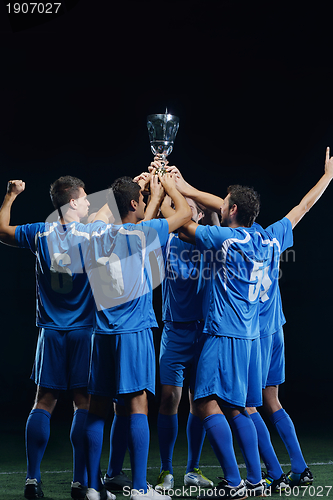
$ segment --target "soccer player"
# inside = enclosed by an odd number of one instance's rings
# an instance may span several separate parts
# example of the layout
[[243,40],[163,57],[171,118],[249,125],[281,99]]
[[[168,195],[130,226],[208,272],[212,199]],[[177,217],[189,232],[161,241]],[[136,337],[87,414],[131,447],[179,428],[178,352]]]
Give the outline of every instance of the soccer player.
[[[204,262],[198,251],[192,244],[182,241],[176,233],[171,233],[164,249],[165,278],[162,282],[162,318],[164,325],[161,339],[160,354],[160,367],[161,399],[157,423],[161,462],[161,468],[156,487],[156,491],[166,491],[174,487],[174,483],[172,463],[173,452],[178,432],[178,409],[181,398],[184,379],[187,371],[191,370],[192,389],[194,389],[196,347],[200,341],[203,325],[203,318],[202,305],[205,281],[203,277],[204,271]],[[204,476],[199,467],[199,462],[205,434],[201,420],[196,414],[193,404],[193,391],[189,390],[190,411],[187,424],[188,458],[184,484],[204,487],[213,486],[213,482]],[[192,211],[192,221],[199,222],[204,216],[204,212],[190,197],[186,199]],[[162,215],[167,216],[172,214],[173,209],[166,202],[166,198],[161,207]]]
[[84,498],[87,484],[87,473],[84,457],[83,430],[89,406],[89,396],[87,392],[91,338],[92,334],[94,302],[87,276],[84,271],[83,258],[89,236],[86,228],[79,220],[87,216],[89,207],[84,184],[80,179],[68,176],[58,178],[51,186],[50,193],[54,208],[59,211],[59,221],[52,223],[43,222],[18,226],[10,226],[10,217],[11,207],[17,196],[25,190],[25,184],[21,179],[8,182],[7,193],[0,211],[0,240],[7,245],[30,249],[36,256],[37,323],[39,334],[32,377],[37,386],[35,402],[26,424],[27,477],[24,494],[26,498],[42,498],[40,465],[47,445],[50,433],[50,419],[57,402],[59,391],[70,389],[73,394],[74,415],[70,435],[73,451],[74,466],[71,493],[72,498]]
[[[271,266],[267,271],[262,283],[260,295],[260,331],[262,362],[263,408],[278,432],[287,449],[291,462],[291,470],[286,477],[277,461],[274,451],[272,447],[268,430],[259,413],[253,408],[247,409],[257,429],[259,444],[259,450],[267,469],[265,478],[268,485],[274,492],[289,483],[290,487],[311,485],[313,481],[313,476],[304,459],[292,420],[280,403],[278,396],[279,385],[285,381],[285,367],[283,325],[285,321],[278,282],[279,272],[279,258],[281,253],[293,244],[293,229],[300,220],[319,198],[326,188],[332,175],[332,158],[330,158],[330,149],[326,148],[325,174],[319,182],[286,217],[290,220],[283,247],[279,248],[276,244],[272,243],[276,254]],[[264,237],[274,242],[274,225],[270,226],[264,230],[256,223],[255,228],[262,233]]]
[[[195,241],[201,251],[208,250],[212,251],[212,276],[210,298],[206,309],[208,314],[204,329],[207,335],[198,364],[195,394],[195,400],[204,423],[210,441],[224,471],[225,477],[218,487],[219,491],[217,496],[239,498],[248,490],[248,494],[259,494],[263,492],[263,484],[260,480],[260,461],[255,450],[256,434],[252,420],[244,410],[245,406],[256,407],[246,402],[250,400],[260,399],[261,374],[259,370],[254,370],[253,360],[256,359],[257,369],[261,366],[258,346],[259,322],[259,312],[258,301],[261,285],[267,275],[266,270],[274,256],[269,250],[273,247],[270,238],[265,239],[253,224],[259,210],[258,197],[252,189],[236,186],[229,186],[227,197],[223,200],[191,188],[185,182],[180,182],[179,188],[182,193],[208,206],[210,201],[213,208],[221,210],[222,228],[197,226],[192,220],[182,230]],[[333,158],[329,159],[329,149],[326,158],[324,175],[295,208],[280,221],[269,227],[279,246],[283,249],[286,236],[323,193],[333,178]],[[224,420],[223,412],[228,416],[239,443],[247,465],[246,489],[241,481],[232,450],[230,431]]]
[[[130,452],[133,488],[130,495],[133,500],[144,498],[170,499],[147,485],[146,478],[149,438],[147,393],[155,393],[155,356],[151,328],[157,326],[152,304],[152,279],[149,261],[149,253],[166,244],[169,232],[173,231],[190,219],[191,211],[186,201],[177,190],[173,177],[169,174],[150,177],[151,199],[148,209],[152,205],[155,213],[164,195],[163,188],[174,199],[175,211],[170,218],[145,221],[145,205],[140,186],[127,176],[114,181],[108,196],[108,204],[111,212],[115,214],[114,205],[116,204],[120,218],[115,225],[102,227],[91,235],[91,248],[93,265],[89,274],[97,309],[95,323],[89,390],[92,394],[86,430],[88,447],[88,470],[89,486],[87,494],[87,500],[103,498],[98,493],[103,490],[100,479],[99,466],[103,437],[104,424],[110,400],[114,396],[123,397],[129,416],[128,445]],[[96,215],[107,223],[107,217]]]

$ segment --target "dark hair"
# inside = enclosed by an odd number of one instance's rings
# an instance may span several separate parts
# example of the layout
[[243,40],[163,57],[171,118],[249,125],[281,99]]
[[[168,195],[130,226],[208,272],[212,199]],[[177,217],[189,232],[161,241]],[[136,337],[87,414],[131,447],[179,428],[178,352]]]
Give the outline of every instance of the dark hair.
[[58,211],[61,217],[62,217],[61,207],[69,203],[71,199],[75,199],[79,197],[79,188],[85,188],[84,182],[80,179],[75,177],[69,176],[62,176],[50,185],[50,195],[53,205]]
[[246,186],[236,185],[230,185],[227,190],[228,194],[230,194],[229,203],[230,209],[235,203],[237,206],[237,222],[242,226],[246,227],[250,227],[253,223],[258,215],[260,210],[260,197],[258,193],[252,188]]
[[118,209],[121,220],[128,214],[131,209],[131,201],[133,200],[139,202],[141,187],[137,183],[133,181],[131,177],[123,176],[123,177],[116,179],[111,186],[108,192],[107,197],[107,202],[112,213],[114,211],[113,202],[113,195]]

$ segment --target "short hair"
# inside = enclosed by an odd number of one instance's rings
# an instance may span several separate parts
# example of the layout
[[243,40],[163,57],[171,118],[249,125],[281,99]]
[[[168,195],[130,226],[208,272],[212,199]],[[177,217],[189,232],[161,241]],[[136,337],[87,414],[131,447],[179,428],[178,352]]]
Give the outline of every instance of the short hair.
[[141,188],[138,183],[134,182],[132,178],[127,176],[123,176],[115,180],[111,186],[108,192],[107,197],[107,202],[109,207],[112,213],[114,211],[113,202],[113,195],[116,202],[120,217],[122,219],[128,214],[131,209],[131,201],[133,200],[139,203]]
[[62,218],[61,207],[62,207],[69,203],[71,199],[75,199],[79,197],[79,188],[85,189],[85,184],[81,179],[71,176],[62,176],[52,183],[50,187],[50,195],[54,208],[57,209]]
[[237,206],[237,221],[241,226],[248,227],[252,226],[259,213],[260,209],[260,197],[258,193],[252,188],[246,186],[236,185],[232,185],[227,188],[228,195],[230,193],[229,204],[230,209],[235,203]]

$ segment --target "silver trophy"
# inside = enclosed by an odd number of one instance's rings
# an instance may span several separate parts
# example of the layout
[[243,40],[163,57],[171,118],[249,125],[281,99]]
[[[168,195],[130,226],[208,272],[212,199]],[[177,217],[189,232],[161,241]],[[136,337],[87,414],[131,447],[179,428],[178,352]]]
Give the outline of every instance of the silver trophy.
[[161,159],[161,169],[159,169],[162,174],[165,172],[165,165],[166,157],[172,152],[175,139],[179,126],[179,118],[176,116],[168,113],[166,108],[165,114],[152,114],[147,117],[147,125],[151,149],[154,156],[159,155]]

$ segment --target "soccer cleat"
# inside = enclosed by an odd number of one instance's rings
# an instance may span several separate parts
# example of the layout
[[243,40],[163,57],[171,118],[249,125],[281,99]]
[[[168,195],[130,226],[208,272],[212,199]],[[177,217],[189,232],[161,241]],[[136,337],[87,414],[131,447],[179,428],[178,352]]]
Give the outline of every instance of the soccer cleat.
[[72,482],[71,485],[71,498],[76,500],[80,500],[80,499],[84,500],[87,491],[87,487],[83,486],[80,482]]
[[169,471],[164,471],[162,470],[159,476],[157,481],[157,485],[155,486],[155,490],[158,492],[163,492],[163,493],[169,490],[174,488],[174,478],[172,474],[171,475]]
[[171,500],[171,497],[167,495],[162,494],[157,491],[151,485],[147,484],[147,489],[148,487],[146,494],[139,490],[133,489],[132,488],[130,500],[142,500],[146,499],[151,500]]
[[307,467],[301,474],[293,473],[292,471],[288,472],[287,477],[289,482],[289,486],[292,488],[294,486],[303,486],[312,485],[313,481],[313,475],[309,468]]
[[114,490],[117,491],[122,490],[126,486],[132,488],[132,482],[128,476],[122,471],[118,474],[113,477],[109,477],[106,473],[103,480],[105,488],[109,490],[110,491]]
[[204,493],[196,497],[199,500],[208,500],[229,499],[242,500],[247,498],[247,487],[242,479],[240,483],[237,487],[229,485],[226,479],[222,478],[222,481],[218,483],[218,485],[213,489],[204,490]]
[[280,478],[276,479],[271,478],[267,473],[263,472],[262,475],[263,478],[266,482],[266,490],[275,493],[284,492],[285,488],[289,486],[289,481],[286,474],[283,473]]
[[245,480],[245,481],[247,496],[251,497],[260,496],[265,496],[264,493],[267,488],[267,484],[265,479],[262,479],[262,480],[255,484],[253,484],[247,480]]
[[26,480],[24,492],[24,496],[26,499],[30,499],[43,498],[44,496],[43,492],[41,488],[41,482],[37,482],[37,480],[28,478]]
[[86,493],[85,500],[116,500],[116,496],[104,488],[100,491],[98,491],[92,488],[88,488]]
[[214,482],[210,480],[202,474],[202,471],[198,468],[194,468],[193,471],[187,472],[184,476],[184,484],[185,486],[189,486],[194,485],[192,486],[207,487],[212,487]]

